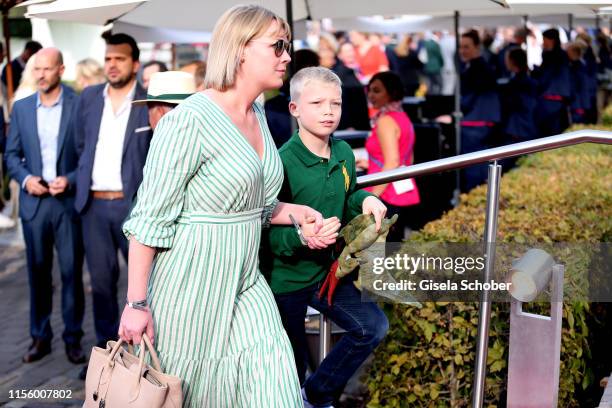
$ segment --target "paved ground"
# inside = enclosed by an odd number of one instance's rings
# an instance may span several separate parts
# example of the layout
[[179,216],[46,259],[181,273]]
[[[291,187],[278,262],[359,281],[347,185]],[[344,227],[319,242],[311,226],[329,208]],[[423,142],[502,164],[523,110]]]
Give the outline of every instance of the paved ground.
[[[29,290],[24,249],[20,230],[4,231],[0,230],[0,407],[11,408],[30,407],[70,407],[81,406],[84,398],[84,382],[77,378],[82,366],[73,365],[66,359],[61,334],[63,327],[60,306],[60,284],[58,266],[54,266],[53,276],[56,287],[53,300],[52,328],[55,335],[52,344],[53,352],[38,362],[24,365],[21,360],[31,341],[28,333],[29,317]],[[363,372],[355,375],[345,390],[347,394],[343,395],[341,406],[356,408],[364,406],[360,395],[363,389],[359,379]],[[85,336],[82,343],[85,350],[90,350],[95,343],[94,339],[91,294],[86,292],[86,304],[84,328]],[[57,390],[70,395],[71,398],[57,399],[15,398],[34,390]],[[125,297],[127,278],[125,264],[123,264],[120,285],[120,299]],[[85,268],[84,280],[87,292],[89,276]],[[319,343],[316,338],[313,343]]]
[[[53,353],[35,363],[25,364],[21,362],[22,355],[26,352],[31,340],[28,333],[29,317],[29,293],[23,245],[18,231],[0,232],[0,407],[70,407],[83,405],[84,383],[77,378],[82,367],[69,363],[65,356],[64,346],[61,336],[63,325],[60,313],[60,286],[59,275],[56,264],[53,274],[56,287],[53,300],[52,326],[54,334],[52,345]],[[82,343],[85,350],[90,350],[94,343],[93,322],[90,292],[86,294],[86,306],[84,328],[85,336]],[[51,399],[17,398],[20,394],[34,390],[60,390],[71,398]],[[125,266],[123,266],[120,299],[125,296],[126,279]],[[85,271],[85,286],[88,287],[89,277]]]

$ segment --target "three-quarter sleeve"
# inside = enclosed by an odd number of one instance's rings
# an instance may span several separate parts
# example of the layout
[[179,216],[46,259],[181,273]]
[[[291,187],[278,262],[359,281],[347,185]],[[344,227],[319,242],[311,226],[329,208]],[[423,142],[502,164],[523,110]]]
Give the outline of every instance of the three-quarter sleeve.
[[263,209],[262,216],[262,228],[269,228],[270,226],[274,210],[280,201],[276,198],[274,198],[271,202],[267,203],[266,204]]
[[200,129],[201,125],[191,111],[179,108],[165,115],[158,124],[153,136],[143,173],[143,180],[139,188],[135,205],[122,229],[128,239],[133,237],[142,244],[152,247],[163,248],[172,247],[176,226],[176,220],[183,208],[187,186],[191,178],[198,170],[203,160]]

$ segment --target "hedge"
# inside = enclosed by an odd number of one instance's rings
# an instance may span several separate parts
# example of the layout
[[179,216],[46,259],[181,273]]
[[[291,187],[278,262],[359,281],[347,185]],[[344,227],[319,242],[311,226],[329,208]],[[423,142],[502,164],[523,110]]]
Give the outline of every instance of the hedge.
[[[377,349],[367,380],[369,395],[368,407],[462,407],[470,405],[478,318],[478,303],[427,303],[420,309],[399,305],[385,304],[390,323],[390,329],[385,341]],[[498,242],[517,243],[527,242],[599,242],[612,234],[612,152],[610,146],[586,144],[535,154],[521,159],[517,168],[505,174],[501,183]],[[587,318],[589,313],[589,302],[564,303],[563,314],[559,407],[580,407],[576,393],[594,381],[587,364],[589,354]],[[462,196],[460,205],[413,235],[406,244],[428,241],[459,242],[477,242],[482,240],[485,219],[486,189],[483,185]],[[492,309],[485,401],[488,407],[505,406],[507,375],[509,303],[494,303]],[[581,287],[589,283],[583,279],[590,260],[587,253],[572,253],[560,261],[581,273],[566,276],[566,286]],[[608,126],[599,129],[610,130]]]

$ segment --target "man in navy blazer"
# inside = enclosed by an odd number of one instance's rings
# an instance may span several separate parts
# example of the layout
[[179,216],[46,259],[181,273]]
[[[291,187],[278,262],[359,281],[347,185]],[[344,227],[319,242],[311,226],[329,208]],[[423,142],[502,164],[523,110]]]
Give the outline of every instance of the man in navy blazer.
[[53,245],[57,250],[62,286],[62,312],[65,328],[63,335],[68,359],[75,364],[84,362],[85,358],[80,345],[84,307],[82,272],[83,253],[79,227],[74,207],[76,171],[78,161],[73,124],[74,111],[78,98],[71,89],[60,84],[64,68],[60,51],[54,48],[47,48],[39,51],[35,57],[34,74],[37,80],[38,93],[14,103],[6,152],[6,160],[9,173],[21,186],[19,210],[25,239],[30,288],[30,329],[32,343],[23,361],[27,363],[35,361],[50,353],[52,333],[50,318],[52,310],[52,283]]
[[114,34],[107,38],[104,69],[107,83],[86,88],[81,95],[75,124],[78,139],[79,163],[76,178],[77,189],[75,207],[82,217],[82,227],[86,258],[91,278],[94,319],[98,345],[105,347],[106,342],[117,338],[119,321],[119,306],[117,300],[117,284],[119,275],[118,250],[127,258],[128,243],[122,232],[122,225],[128,215],[143,175],[143,169],[152,134],[146,106],[132,106],[132,100],[146,98],[146,91],[135,81],[139,65],[139,50],[133,38],[124,34]]

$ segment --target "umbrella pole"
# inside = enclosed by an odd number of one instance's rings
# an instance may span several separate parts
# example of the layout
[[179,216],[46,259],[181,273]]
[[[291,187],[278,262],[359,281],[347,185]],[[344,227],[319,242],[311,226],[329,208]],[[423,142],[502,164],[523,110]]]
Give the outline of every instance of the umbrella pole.
[[[529,30],[528,26],[529,20],[529,16],[524,14],[523,19],[523,23],[525,35],[524,42],[525,47],[525,51],[527,55],[527,59],[528,58],[529,52],[529,35],[528,37]],[[529,65],[529,61],[527,61],[528,63],[528,67]]]
[[[6,74],[7,96],[7,102],[11,100],[14,93],[13,74],[11,61],[10,44],[10,39],[9,20],[8,15],[10,6],[4,6],[2,9],[2,16],[3,32],[5,44],[5,52],[7,61],[6,68]],[[11,106],[8,103],[7,106]]]
[[286,15],[287,21],[289,25],[291,33],[291,54],[290,52],[291,61],[288,67],[288,75],[290,79],[293,74],[295,69],[294,54],[294,26],[293,17],[292,0],[285,0],[286,8]]
[[[291,47],[290,54],[291,60],[288,66],[288,70],[287,75],[288,75],[287,82],[292,77],[295,71],[294,44],[294,32],[293,15],[292,0],[286,0],[286,15],[287,21],[289,25],[291,37]],[[296,131],[298,127],[296,119],[292,115],[290,118],[291,130],[292,134]]]
[[[461,120],[462,116],[461,109],[461,97],[460,76],[460,72],[459,49],[460,45],[459,28],[459,17],[460,19],[459,11],[455,11],[454,16],[455,46],[456,44],[455,61],[456,78],[455,85],[455,105],[453,115],[455,130],[455,145],[456,149],[455,154],[459,155],[461,151]],[[460,170],[455,170],[456,185],[453,194],[452,202],[453,206],[457,206],[459,204],[460,190]]]

